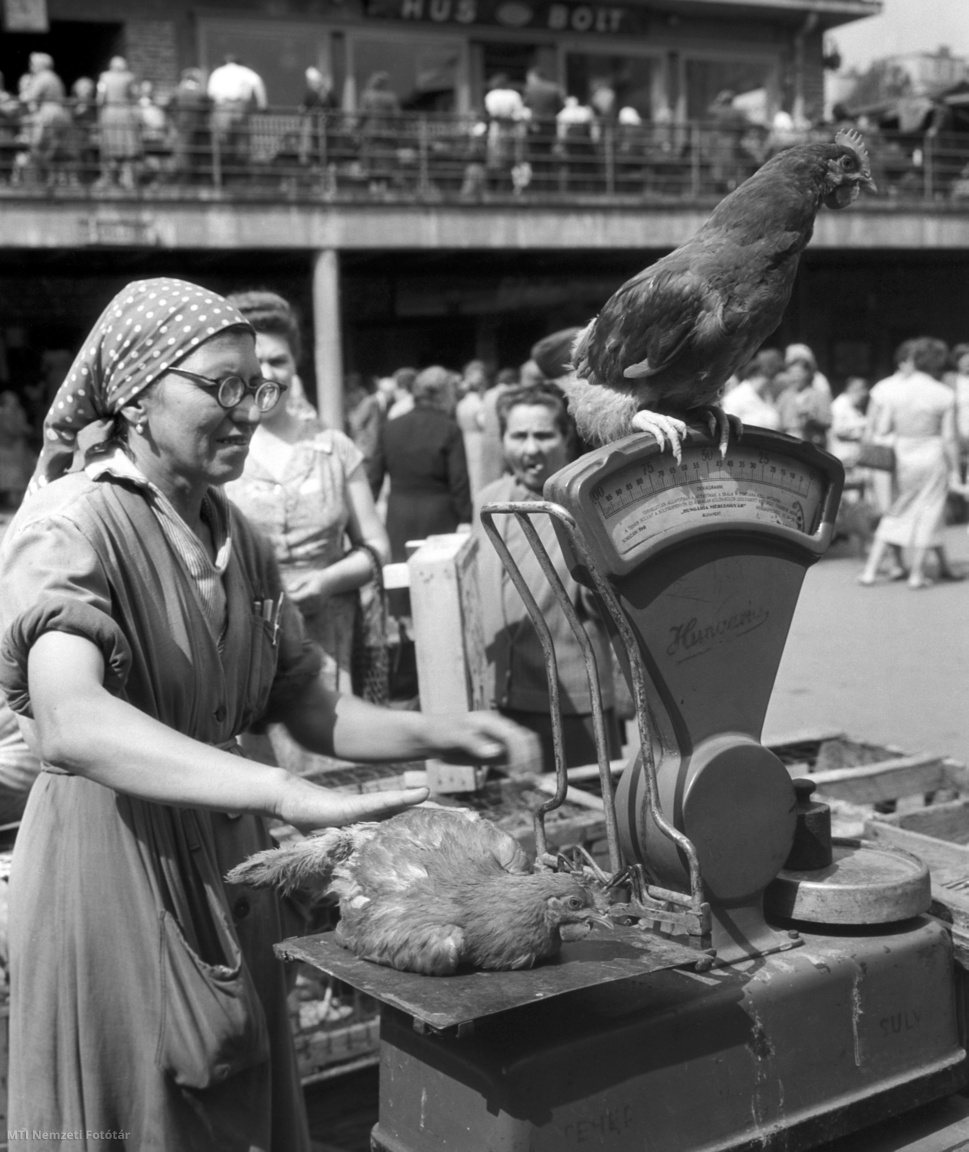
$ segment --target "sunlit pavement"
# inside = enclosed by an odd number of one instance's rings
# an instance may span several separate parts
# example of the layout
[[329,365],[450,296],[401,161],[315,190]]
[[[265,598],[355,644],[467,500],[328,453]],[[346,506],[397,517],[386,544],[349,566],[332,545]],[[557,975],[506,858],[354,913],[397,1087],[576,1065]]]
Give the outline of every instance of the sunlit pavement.
[[[814,731],[842,731],[858,739],[895,746],[908,753],[935,752],[969,762],[969,575],[962,583],[939,583],[928,589],[912,592],[903,581],[864,587],[855,582],[864,561],[840,544],[807,573],[765,724],[765,742],[780,739],[790,734]],[[969,539],[964,525],[946,530],[946,550],[956,569],[969,573]]]

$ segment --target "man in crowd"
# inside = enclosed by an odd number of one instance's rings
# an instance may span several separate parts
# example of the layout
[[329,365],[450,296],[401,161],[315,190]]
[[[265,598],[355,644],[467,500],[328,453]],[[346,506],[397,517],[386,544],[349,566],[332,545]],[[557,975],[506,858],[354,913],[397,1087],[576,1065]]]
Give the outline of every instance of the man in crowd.
[[213,138],[223,170],[223,178],[244,173],[249,159],[249,118],[253,108],[264,109],[268,106],[264,83],[257,73],[230,54],[225,56],[224,63],[212,72],[208,80],[207,94],[213,104],[211,125]]

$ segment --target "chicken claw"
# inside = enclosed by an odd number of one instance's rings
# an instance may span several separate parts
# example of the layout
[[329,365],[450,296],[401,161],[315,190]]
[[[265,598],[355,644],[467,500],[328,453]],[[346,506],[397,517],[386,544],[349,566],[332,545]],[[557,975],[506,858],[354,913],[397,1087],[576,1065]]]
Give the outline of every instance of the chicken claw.
[[631,421],[632,427],[652,435],[662,450],[668,445],[678,464],[682,462],[682,453],[681,442],[687,431],[687,424],[682,420],[649,410],[643,409],[636,412]]
[[718,405],[707,405],[702,410],[705,415],[708,428],[711,436],[719,436],[718,443],[719,449],[722,456],[726,455],[732,431],[735,440],[741,439],[744,429],[743,423],[738,417],[726,413],[723,408]]

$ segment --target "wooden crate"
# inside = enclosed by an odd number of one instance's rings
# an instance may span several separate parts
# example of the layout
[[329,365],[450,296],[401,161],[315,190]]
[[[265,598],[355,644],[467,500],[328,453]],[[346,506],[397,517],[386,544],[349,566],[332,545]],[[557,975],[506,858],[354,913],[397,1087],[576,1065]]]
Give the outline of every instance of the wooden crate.
[[963,797],[953,801],[931,804],[914,811],[876,815],[866,821],[864,832],[866,838],[886,846],[903,849],[921,858],[930,869],[933,902],[932,913],[951,927],[957,958],[965,969],[969,970],[969,798]]
[[298,964],[296,983],[289,996],[290,1017],[299,1072],[303,1084],[315,1083],[377,1063],[379,1058],[379,1005],[369,997],[307,965]]
[[837,836],[863,836],[870,820],[893,813],[907,814],[969,792],[969,769],[954,758],[930,752],[911,754],[893,746],[856,740],[840,732],[795,734],[767,744],[784,763],[793,778],[808,777],[816,783],[816,795],[831,806],[833,834]]
[[969,970],[969,767],[952,757],[927,752],[908,755],[898,748],[855,741],[841,733],[805,734],[770,745],[794,776],[807,776],[817,784],[816,796],[831,805],[833,834],[855,836],[911,852],[923,860],[930,869],[933,901],[932,913],[951,926],[958,961]]

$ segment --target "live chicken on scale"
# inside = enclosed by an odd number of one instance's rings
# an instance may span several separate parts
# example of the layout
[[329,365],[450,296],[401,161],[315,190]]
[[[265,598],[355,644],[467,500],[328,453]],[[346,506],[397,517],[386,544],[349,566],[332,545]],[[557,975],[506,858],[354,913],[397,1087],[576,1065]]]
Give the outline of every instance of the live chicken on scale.
[[610,927],[605,894],[573,872],[535,872],[517,839],[471,810],[419,806],[380,823],[360,823],[323,832],[252,856],[228,873],[229,883],[289,889],[308,886],[338,895],[340,916],[335,938],[358,957],[397,969],[437,976],[451,975],[461,967],[491,970],[525,969],[556,954],[561,949],[563,928],[600,924]]
[[790,297],[801,253],[810,240],[820,206],[841,210],[853,202],[862,187],[876,191],[863,138],[855,130],[840,130],[832,143],[801,144],[780,152],[720,202],[700,229],[684,244],[625,283],[574,340],[571,375],[562,380],[579,433],[592,444],[606,444],[638,430],[651,433],[663,448],[667,442],[679,462],[687,420],[699,418],[719,435],[721,452],[727,451],[729,421],[718,403],[727,380],[751,358],[779,324]]

